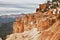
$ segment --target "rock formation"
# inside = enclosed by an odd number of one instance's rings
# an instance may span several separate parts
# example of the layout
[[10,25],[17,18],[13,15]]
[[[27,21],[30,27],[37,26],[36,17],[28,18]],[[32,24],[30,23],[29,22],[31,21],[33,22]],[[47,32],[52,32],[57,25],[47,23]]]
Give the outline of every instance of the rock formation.
[[[40,36],[41,38],[40,38],[41,40],[46,40],[47,39],[47,40],[57,40],[55,38],[57,38],[58,39],[58,36],[55,35],[60,35],[59,32],[60,32],[60,29],[59,29],[60,28],[60,21],[55,22],[52,26],[46,30],[43,31],[41,34],[41,36]],[[55,37],[55,38],[54,38]]]
[[15,22],[13,24],[13,33],[20,33],[24,31],[24,23],[22,22],[21,21],[19,18],[16,18]]
[[[57,2],[54,3],[54,2],[49,3],[48,1],[48,4],[41,4],[40,3],[39,8],[36,9],[36,13],[30,14],[24,14],[21,19],[21,20],[18,18],[16,18],[16,20],[13,24],[13,33],[15,34],[11,34],[6,40],[60,40],[60,6],[58,5],[57,7]],[[56,4],[55,5],[55,3],[56,3]],[[37,29],[34,29],[35,28]],[[22,33],[21,34],[21,32],[22,32]]]
[[55,22],[51,27],[43,31],[38,31],[38,29],[36,28],[34,28],[28,31],[22,32],[24,33],[18,33],[12,34],[5,40],[59,40],[60,38],[60,20],[56,22]]

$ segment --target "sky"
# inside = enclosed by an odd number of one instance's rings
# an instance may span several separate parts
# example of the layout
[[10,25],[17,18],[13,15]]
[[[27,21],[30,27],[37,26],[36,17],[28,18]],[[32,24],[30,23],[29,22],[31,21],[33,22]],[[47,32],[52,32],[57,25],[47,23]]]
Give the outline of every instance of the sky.
[[47,2],[47,0],[0,0],[0,16],[5,15],[15,14],[19,14],[26,13],[24,14],[31,13],[35,12],[35,11],[39,4],[42,4]]

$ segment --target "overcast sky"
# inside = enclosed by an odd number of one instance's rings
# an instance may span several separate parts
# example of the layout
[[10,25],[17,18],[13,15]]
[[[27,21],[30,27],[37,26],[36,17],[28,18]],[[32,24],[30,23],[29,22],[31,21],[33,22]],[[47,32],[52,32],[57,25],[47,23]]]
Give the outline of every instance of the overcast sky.
[[6,2],[17,3],[42,3],[47,1],[45,0],[0,0],[1,1]]
[[31,13],[35,11],[35,10],[38,6],[38,4],[46,3],[48,1],[46,0],[0,0],[0,16],[3,15],[5,15],[16,14],[27,13]]

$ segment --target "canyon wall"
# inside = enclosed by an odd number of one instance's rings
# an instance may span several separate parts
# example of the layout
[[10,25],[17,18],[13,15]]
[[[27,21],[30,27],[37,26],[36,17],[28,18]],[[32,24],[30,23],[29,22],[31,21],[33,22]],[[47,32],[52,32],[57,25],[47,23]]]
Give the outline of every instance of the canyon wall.
[[[20,38],[21,38],[21,40],[60,40],[60,6],[59,6],[60,4],[57,3],[57,2],[53,3],[52,2],[48,2],[49,3],[41,4],[39,5],[39,8],[36,9],[36,12],[32,14],[25,14],[22,16],[22,18],[16,18],[15,22],[13,22],[13,32],[14,34],[12,34],[11,36],[10,35],[8,39],[5,40],[15,40],[16,39],[16,40],[20,40]],[[24,35],[28,35],[25,38]],[[18,39],[15,38],[17,36]],[[33,31],[33,29],[36,31]],[[17,34],[15,34],[16,32]],[[11,37],[13,37],[13,39]],[[36,28],[36,29],[33,28]],[[26,33],[23,33],[26,32]],[[36,30],[36,29],[38,29]],[[21,33],[19,34],[19,33]],[[30,34],[30,33],[32,33]],[[32,36],[31,35],[32,34]],[[58,6],[57,6],[58,5]],[[38,32],[39,32],[39,33]],[[36,34],[35,33],[36,33]],[[35,34],[35,35],[34,34]],[[18,36],[17,35],[18,35]],[[19,35],[20,35],[20,36]],[[22,37],[21,37],[22,36]],[[31,38],[32,37],[32,38]]]

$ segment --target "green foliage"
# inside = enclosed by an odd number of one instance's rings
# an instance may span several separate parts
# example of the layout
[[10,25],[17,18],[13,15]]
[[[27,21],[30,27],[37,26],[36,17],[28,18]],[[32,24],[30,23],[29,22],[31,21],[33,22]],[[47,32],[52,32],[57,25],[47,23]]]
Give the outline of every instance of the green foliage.
[[2,23],[2,26],[0,28],[0,37],[4,40],[5,40],[6,36],[12,33],[12,22],[8,23]]

